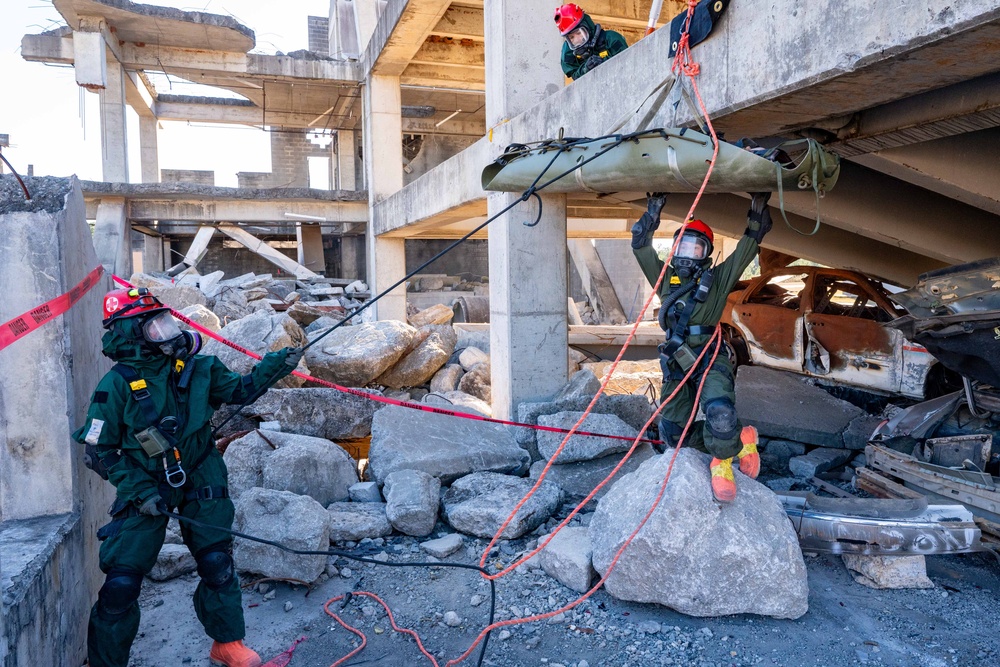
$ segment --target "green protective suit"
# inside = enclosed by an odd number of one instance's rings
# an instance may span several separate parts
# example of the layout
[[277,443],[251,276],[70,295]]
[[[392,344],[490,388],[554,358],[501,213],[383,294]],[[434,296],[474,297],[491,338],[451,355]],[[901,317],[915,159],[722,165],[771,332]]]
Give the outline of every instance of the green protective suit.
[[[707,368],[715,347],[709,348],[698,369],[661,412],[660,427],[661,440],[676,442],[691,415],[698,386],[707,371],[701,397],[701,407],[721,399],[735,406],[734,367],[725,343],[710,368]],[[723,314],[728,295],[759,251],[758,242],[745,234],[738,243],[734,252],[714,269],[714,280],[705,301],[696,305],[689,321],[688,326],[713,326],[718,324]],[[742,446],[738,436],[742,425],[737,419],[735,435],[726,439],[714,436],[708,422],[692,425],[684,444],[707,452],[718,459],[728,459],[738,454]],[[655,284],[664,265],[650,243],[632,251],[651,286]],[[674,360],[661,356],[661,364],[664,368],[664,380],[661,390],[661,401],[666,400],[683,381],[678,379],[669,379],[668,374],[683,376],[681,366]],[[680,289],[693,278],[682,280],[669,266],[658,293],[661,302],[668,298],[671,291]],[[685,342],[698,355],[712,334],[689,335]],[[757,230],[756,223],[750,221],[750,229]]]
[[[563,44],[561,65],[566,76],[574,80],[578,79],[594,67],[588,63],[592,55],[596,55],[602,62],[627,49],[628,45],[624,37],[616,31],[606,31],[602,29],[595,45],[591,48],[575,53],[565,40]],[[585,14],[580,25],[587,29],[589,35],[595,35],[598,28],[589,15]]]
[[[186,361],[192,367],[188,389],[177,389],[178,370],[173,360],[150,352],[134,341],[138,317],[118,321],[103,337],[103,353],[117,362],[132,367],[144,380],[160,416],[178,416],[184,425],[175,443],[188,478],[183,487],[174,489],[165,483],[162,454],[151,459],[140,446],[135,434],[149,426],[127,382],[117,371],[106,373],[95,390],[84,426],[72,434],[75,441],[97,445],[98,458],[108,467],[109,480],[117,489],[117,498],[111,509],[112,521],[97,533],[101,541],[99,564],[109,579],[124,574],[130,582],[138,581],[155,566],[169,518],[138,513],[137,508],[150,498],[161,497],[166,507],[177,508],[180,514],[213,525],[231,529],[235,508],[228,496],[203,499],[227,487],[227,469],[211,437],[210,417],[223,403],[240,403],[259,388],[267,387],[293,370],[284,363],[288,350],[269,353],[246,377],[230,371],[216,356],[195,356]],[[194,594],[194,608],[209,637],[223,643],[245,638],[241,591],[235,573],[224,586],[207,585],[202,572],[202,556],[211,552],[230,552],[231,536],[226,533],[181,523],[183,541],[198,561],[202,579]],[[130,648],[138,630],[140,615],[138,604],[132,601],[123,613],[110,615],[100,611],[100,598],[91,611],[88,639],[90,667],[127,667]]]

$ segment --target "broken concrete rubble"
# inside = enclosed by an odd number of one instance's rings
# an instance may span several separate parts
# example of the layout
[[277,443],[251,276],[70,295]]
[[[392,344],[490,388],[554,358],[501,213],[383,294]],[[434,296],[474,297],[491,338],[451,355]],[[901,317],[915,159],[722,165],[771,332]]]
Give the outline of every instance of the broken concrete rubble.
[[[205,305],[196,304],[180,310],[181,314],[185,316],[201,326],[214,332],[219,332],[222,327],[219,317]],[[184,327],[183,322],[180,326]]]
[[460,364],[447,364],[438,370],[432,378],[429,387],[431,392],[436,393],[443,393],[457,390],[464,371]]
[[419,537],[427,536],[432,532],[437,521],[441,484],[440,480],[424,472],[416,470],[397,470],[385,477],[384,490],[386,501],[386,514],[394,529],[404,534]]
[[741,366],[738,371],[735,385],[737,410],[744,424],[755,426],[762,437],[790,440],[823,447],[864,449],[864,443],[855,437],[844,438],[851,424],[857,419],[868,420],[869,416],[861,409],[845,401],[832,396],[803,376],[758,366]]
[[[805,566],[795,533],[778,499],[766,487],[740,474],[736,475],[738,493],[735,502],[723,505],[713,501],[707,455],[683,447],[678,454],[663,497],[652,516],[621,556],[605,583],[606,590],[617,599],[659,603],[691,616],[714,616],[747,613],[793,619],[801,616],[808,610],[808,591]],[[654,502],[672,460],[670,453],[651,459],[616,484],[600,502],[589,526],[595,570],[604,575],[608,570],[610,562]]]
[[331,542],[357,541],[366,538],[373,538],[386,536],[392,533],[393,528],[389,521],[386,510],[386,504],[379,502],[339,502],[330,504],[327,508],[329,519],[329,538]]
[[580,370],[572,375],[569,381],[560,392],[553,397],[553,402],[584,397],[591,398],[597,393],[600,388],[601,382],[590,370]]
[[[254,352],[261,355],[288,347],[299,347],[305,343],[306,338],[300,327],[286,314],[271,314],[264,312],[257,312],[226,325],[219,333],[222,337]],[[203,349],[203,354],[217,356],[229,369],[242,374],[248,373],[258,361],[215,340],[207,341]],[[275,387],[301,387],[305,382],[300,378],[289,375],[277,383]],[[308,373],[308,368],[301,361],[297,370]]]
[[483,362],[475,365],[464,374],[461,379],[458,386],[459,390],[488,403],[492,402],[491,368],[489,362]]
[[[553,464],[546,475],[546,480],[554,483],[562,489],[567,499],[579,500],[587,496],[615,467],[622,460],[623,454],[615,454],[596,459],[564,464]],[[645,461],[657,454],[651,445],[643,443],[639,445],[619,471],[595,496],[595,500],[602,498],[617,480],[634,471]],[[545,465],[546,461],[536,461],[531,465],[530,474],[531,479],[537,479]]]
[[161,548],[156,563],[147,576],[152,581],[166,581],[196,571],[197,563],[187,546],[180,544],[173,544],[165,543]]
[[349,497],[349,490],[357,481],[357,463],[349,454],[336,444],[324,439],[294,434],[273,432],[266,435],[267,440],[278,446],[277,450],[264,457],[263,463],[262,478],[264,488],[286,491],[311,497],[325,506],[333,502],[345,500]]
[[437,558],[445,558],[457,552],[463,548],[464,542],[461,535],[456,533],[452,533],[439,538],[422,542],[419,546],[428,554]]
[[592,563],[593,550],[591,545],[587,527],[573,527],[567,526],[558,532],[540,553],[540,564],[546,573],[568,588],[579,593],[585,593],[590,589],[595,573]]
[[298,389],[272,389],[244,411],[266,421],[280,421],[285,431],[333,440],[339,440],[364,437],[370,434],[373,415],[382,405],[368,399],[332,389],[311,387]]
[[454,314],[451,308],[441,304],[437,304],[426,309],[420,311],[408,318],[411,325],[418,328],[426,325],[433,324],[441,325],[451,323]]
[[905,589],[912,588],[921,589],[934,588],[933,582],[927,577],[925,556],[921,555],[907,556],[870,556],[854,554],[843,554],[842,559],[855,581],[871,588],[882,589]]
[[374,482],[358,482],[349,487],[349,498],[351,502],[372,502],[376,503],[383,502],[382,496],[377,484]]
[[[592,460],[626,451],[632,446],[632,441],[637,435],[637,431],[615,415],[590,413],[577,430],[614,436],[621,436],[629,439],[621,439],[576,435],[571,436],[556,461],[561,464]],[[564,429],[570,429],[583,418],[584,412],[568,411],[538,417],[539,425]],[[540,430],[536,435],[540,455],[546,460],[551,460],[556,450],[565,438],[565,434]]]
[[369,471],[373,478],[381,485],[393,471],[407,469],[422,471],[440,479],[442,484],[448,484],[471,473],[485,471],[522,475],[527,472],[530,461],[527,452],[518,447],[508,430],[500,425],[411,410],[395,406],[387,406],[375,413],[372,425],[372,438],[369,453]]
[[407,352],[417,332],[413,327],[400,322],[388,320],[370,324],[366,323],[342,327],[330,334],[319,344],[308,349],[306,356],[307,363],[315,376],[328,381],[347,386],[365,386],[387,371]]
[[854,454],[848,449],[816,448],[804,455],[792,457],[788,463],[789,470],[796,477],[808,479],[814,477],[818,474],[838,468],[846,464]]
[[447,361],[453,352],[457,337],[451,325],[432,325],[425,326],[418,330],[424,337],[423,341],[410,350],[386,372],[376,379],[376,383],[388,387],[398,388],[419,386],[427,383]]
[[[234,530],[281,543],[294,549],[315,551],[329,549],[329,515],[322,505],[311,498],[284,491],[255,488],[246,491],[236,503]],[[237,569],[275,578],[296,579],[307,582],[316,580],[326,567],[326,556],[306,556],[284,553],[276,556],[274,547],[237,538],[234,544],[234,558]]]
[[455,412],[464,412],[488,417],[492,416],[492,409],[490,404],[480,399],[460,391],[447,391],[426,394],[421,401],[426,404],[448,409]]
[[[460,532],[488,539],[493,537],[521,499],[525,497],[533,485],[532,481],[524,478],[490,472],[475,472],[455,481],[441,499],[444,515],[449,525]],[[544,481],[538,489],[518,511],[500,535],[501,539],[515,539],[539,527],[558,509],[562,501],[561,490],[554,484]]]

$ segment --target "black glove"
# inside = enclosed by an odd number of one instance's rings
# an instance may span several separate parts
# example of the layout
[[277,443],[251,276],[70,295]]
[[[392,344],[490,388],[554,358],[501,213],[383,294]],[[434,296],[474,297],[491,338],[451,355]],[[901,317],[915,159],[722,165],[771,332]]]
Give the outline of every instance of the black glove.
[[587,58],[584,64],[584,74],[594,69],[602,64],[603,60],[599,55],[594,54]]
[[294,348],[287,348],[287,353],[284,360],[285,366],[294,370],[301,360],[304,354],[304,349],[299,347]]
[[142,514],[153,516],[160,516],[165,509],[165,505],[162,499],[159,495],[155,495],[146,500],[139,506],[138,511]]
[[652,241],[653,235],[660,225],[660,216],[667,197],[667,193],[653,193],[647,195],[647,212],[631,227],[632,239],[632,249],[637,250],[650,245]]
[[771,229],[773,225],[772,219],[769,211],[768,202],[772,193],[768,192],[751,193],[751,206],[748,212],[748,226],[744,234],[753,239],[760,245],[763,238]]

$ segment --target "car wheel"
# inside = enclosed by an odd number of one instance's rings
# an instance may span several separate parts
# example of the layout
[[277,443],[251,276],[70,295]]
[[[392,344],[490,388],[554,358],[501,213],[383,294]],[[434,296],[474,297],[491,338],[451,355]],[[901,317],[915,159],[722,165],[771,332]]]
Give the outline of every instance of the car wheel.
[[751,359],[748,346],[745,340],[738,330],[730,326],[723,325],[723,335],[725,340],[735,352],[737,366],[751,364]]

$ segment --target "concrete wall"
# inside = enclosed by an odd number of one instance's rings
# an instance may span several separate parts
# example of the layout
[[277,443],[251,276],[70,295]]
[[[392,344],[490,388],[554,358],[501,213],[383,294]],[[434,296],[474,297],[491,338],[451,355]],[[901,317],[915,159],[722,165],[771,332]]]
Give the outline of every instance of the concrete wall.
[[163,169],[160,174],[162,182],[173,182],[192,183],[202,185],[215,186],[215,176],[214,171],[208,170]]
[[325,55],[330,55],[330,37],[329,33],[330,21],[328,17],[308,16],[308,50],[314,53]]
[[309,140],[307,130],[285,129],[271,129],[272,165],[272,178],[268,187],[309,187],[309,174],[308,157],[323,157],[330,158],[330,184],[334,183],[332,170],[333,154],[330,146],[323,148]]
[[[420,273],[435,274],[445,274],[455,276],[468,273],[478,276],[489,276],[488,241],[470,239],[435,262]],[[406,241],[406,272],[411,271],[447,247],[453,240],[412,239]]]
[[[100,353],[101,299],[111,283],[106,277],[67,313],[0,351],[0,440],[4,445],[0,451],[0,559],[3,563],[3,642],[0,646],[0,662],[4,667],[35,665],[80,665],[85,657],[86,627],[90,607],[103,580],[97,566],[96,528],[103,524],[113,495],[112,487],[82,465],[82,448],[68,437],[71,431],[83,424],[93,387],[111,365]],[[0,197],[0,228],[0,284],[11,287],[0,302],[0,321],[6,321],[70,290],[98,264],[79,184],[75,179],[32,179],[29,186],[36,195],[30,208],[9,197]]]
[[465,136],[424,135],[421,148],[415,158],[410,161],[410,171],[404,173],[404,186],[430,170],[478,141],[479,137]]

